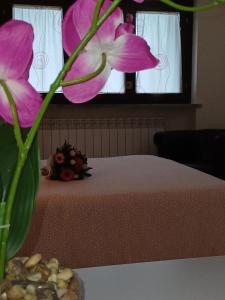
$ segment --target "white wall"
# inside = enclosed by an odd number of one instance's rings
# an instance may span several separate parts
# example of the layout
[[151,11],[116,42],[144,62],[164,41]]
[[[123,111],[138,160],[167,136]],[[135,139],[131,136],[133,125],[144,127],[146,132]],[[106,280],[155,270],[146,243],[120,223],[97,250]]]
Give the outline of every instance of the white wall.
[[192,106],[187,104],[185,105],[169,104],[155,105],[141,104],[137,105],[133,104],[99,104],[93,105],[90,103],[86,105],[71,105],[73,104],[57,105],[51,104],[45,115],[46,118],[70,118],[114,118],[130,118],[135,117],[139,118],[143,117],[164,118],[166,121],[166,129],[172,130],[175,129],[189,129],[195,127],[195,108]]
[[193,102],[201,104],[196,113],[196,128],[225,128],[225,5],[221,5],[216,8],[201,12],[195,13],[196,23],[196,31],[197,61],[195,77],[193,87],[194,87]]

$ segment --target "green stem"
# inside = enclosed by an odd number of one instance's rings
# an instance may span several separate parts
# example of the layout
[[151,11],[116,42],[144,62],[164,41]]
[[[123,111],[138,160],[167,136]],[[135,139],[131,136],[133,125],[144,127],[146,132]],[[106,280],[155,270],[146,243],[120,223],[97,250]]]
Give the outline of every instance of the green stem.
[[[4,220],[3,224],[10,224],[11,217],[11,213],[16,193],[18,184],[22,170],[26,160],[28,152],[25,149],[20,153],[19,154],[15,171],[9,191],[9,194],[8,194],[6,203]],[[9,228],[4,228],[2,232],[2,236],[0,248],[0,278],[1,280],[4,276],[4,272],[6,259],[7,247],[7,243],[9,232]]]
[[1,79],[0,80],[0,84],[2,87],[9,101],[11,111],[13,120],[14,128],[14,133],[17,143],[20,152],[21,151],[22,151],[24,144],[23,146],[23,142],[20,128],[19,123],[18,116],[14,100],[12,95],[5,81]]
[[[26,159],[26,155],[24,155],[24,146],[23,142],[20,128],[19,123],[17,111],[13,97],[5,81],[0,79],[0,83],[7,97],[9,102],[13,120],[14,130],[14,134],[17,144],[19,151],[19,156],[21,156],[21,160],[18,158],[17,165],[20,161],[22,164],[16,169],[14,177],[10,187],[9,194],[7,197],[7,202],[1,202],[1,208],[0,225],[6,225],[10,224],[12,206],[13,206],[15,196],[17,188],[18,183],[22,169]],[[9,226],[4,228],[0,228],[0,279],[2,279],[4,275],[5,263],[6,259],[8,235],[9,231]]]
[[97,23],[97,26],[100,26],[105,20],[118,6],[121,2],[123,0],[115,0],[111,5],[99,19]]
[[81,83],[89,80],[95,77],[101,73],[104,69],[106,65],[106,54],[104,53],[102,53],[102,60],[101,64],[96,71],[93,72],[87,75],[76,79],[64,81],[61,82],[61,86],[68,86]]
[[96,4],[94,15],[93,14],[92,26],[96,26],[100,11],[102,5],[104,1],[105,0],[98,0]]
[[170,0],[160,0],[161,2],[178,10],[183,11],[192,12],[196,12],[210,9],[211,8],[215,7],[220,3],[218,2],[222,3],[225,1],[223,0],[216,0],[209,3],[205,5],[195,6],[186,6],[178,4]]
[[[4,220],[5,210],[6,203],[1,201],[0,204],[0,226],[3,225],[3,226],[6,225],[8,224],[4,224]],[[5,228],[1,227],[3,228],[0,228],[0,242],[2,238],[2,233]]]

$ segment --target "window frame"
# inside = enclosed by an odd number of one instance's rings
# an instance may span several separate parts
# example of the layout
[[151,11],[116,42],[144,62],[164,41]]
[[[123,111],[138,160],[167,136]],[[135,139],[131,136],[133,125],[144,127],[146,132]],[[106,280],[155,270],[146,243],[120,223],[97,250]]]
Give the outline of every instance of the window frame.
[[[94,104],[182,104],[191,103],[191,91],[192,69],[192,47],[193,25],[193,13],[187,12],[180,12],[181,36],[182,66],[182,93],[156,94],[147,94],[135,93],[135,73],[131,74],[125,74],[125,94],[109,94],[107,93],[98,95],[90,101],[81,105]],[[63,16],[73,1],[47,0],[8,0],[7,3],[0,3],[0,19],[2,23],[12,18],[12,8],[14,4],[34,5],[53,6],[57,6],[63,8]],[[125,16],[129,13],[135,15],[135,13],[142,11],[177,12],[179,11],[166,5],[157,0],[145,0],[141,5],[130,0],[127,0],[122,2],[120,6],[123,10]],[[51,103],[58,104],[62,104],[71,103],[60,93],[56,93]],[[192,5],[193,2],[189,0],[182,0],[182,5]],[[64,53],[64,62],[67,58],[65,52]]]

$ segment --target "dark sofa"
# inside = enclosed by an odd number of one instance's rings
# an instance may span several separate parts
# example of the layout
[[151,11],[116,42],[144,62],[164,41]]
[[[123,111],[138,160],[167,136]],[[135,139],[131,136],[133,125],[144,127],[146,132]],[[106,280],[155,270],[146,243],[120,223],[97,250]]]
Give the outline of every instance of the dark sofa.
[[225,180],[225,129],[204,129],[202,130],[181,130],[167,131],[157,132],[154,136],[154,142],[157,147],[159,156],[173,160],[187,165]]

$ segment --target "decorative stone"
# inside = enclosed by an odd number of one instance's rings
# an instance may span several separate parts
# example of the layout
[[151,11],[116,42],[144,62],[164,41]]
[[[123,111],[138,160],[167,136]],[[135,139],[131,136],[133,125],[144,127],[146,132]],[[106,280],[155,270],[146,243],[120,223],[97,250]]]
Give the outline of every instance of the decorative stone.
[[6,271],[8,275],[7,279],[11,280],[16,279],[25,279],[27,275],[28,272],[22,260],[18,258],[16,258],[14,259],[9,261],[6,268]]
[[26,288],[27,294],[33,295],[36,295],[36,290],[34,285],[30,284],[29,285],[28,284]]
[[22,298],[26,295],[26,291],[19,285],[13,285],[7,292],[7,297],[10,299],[18,299]]
[[48,277],[48,281],[53,282],[55,282],[56,284],[57,280],[57,275],[56,274],[52,274]]
[[58,274],[59,266],[59,261],[57,259],[53,258],[52,259],[51,258],[47,264],[46,263],[47,268],[51,270],[53,274],[54,273],[57,272]]
[[44,280],[48,280],[49,277],[51,273],[50,269],[45,265],[42,263],[39,264],[34,267],[34,272],[39,273]]
[[42,278],[42,277],[41,273],[30,273],[29,275],[28,273],[27,279],[31,281],[35,281],[36,282],[41,280]]
[[36,291],[37,295],[37,299],[42,300],[47,300],[45,299],[52,300],[57,300],[58,298],[56,290],[52,284],[48,284],[48,285],[39,286]]
[[25,300],[37,300],[37,296],[36,295],[26,294],[24,297]]
[[4,293],[5,290],[9,289],[12,285],[11,281],[10,281],[6,279],[6,280],[1,281],[0,284],[0,295]]
[[25,266],[26,268],[30,268],[35,266],[40,261],[42,257],[41,254],[36,254],[32,256],[26,261]]
[[71,269],[67,268],[66,268],[57,274],[57,279],[61,280],[59,279],[61,279],[65,281],[66,281],[72,278],[73,277],[73,273]]
[[1,300],[7,300],[7,296],[6,292],[5,292],[1,294],[0,299]]
[[61,279],[58,279],[57,282],[57,287],[60,289],[67,289],[68,285],[67,282]]

